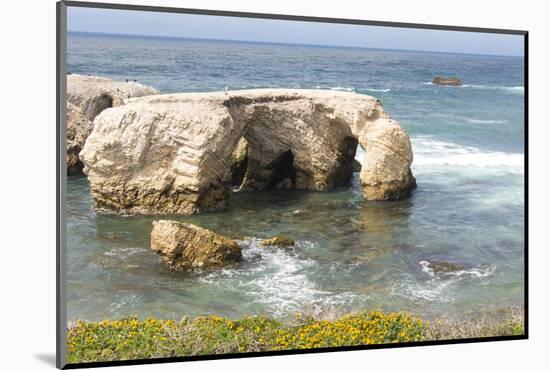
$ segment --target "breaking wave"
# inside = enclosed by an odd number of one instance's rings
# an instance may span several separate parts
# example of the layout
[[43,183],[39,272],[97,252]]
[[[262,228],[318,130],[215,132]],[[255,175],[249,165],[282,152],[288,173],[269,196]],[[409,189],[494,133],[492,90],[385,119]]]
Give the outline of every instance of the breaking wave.
[[509,121],[503,120],[491,120],[473,119],[468,119],[467,117],[466,121],[470,123],[479,124],[504,124],[508,122]]
[[[393,91],[389,88],[383,88],[385,89],[379,88],[365,88],[345,87],[338,86],[334,87],[329,87],[328,89],[335,91],[359,92],[382,92],[387,93]],[[319,86],[315,86],[316,89],[326,89],[326,87]]]
[[475,85],[465,84],[458,86],[449,86],[433,84],[432,82],[423,82],[422,85],[430,85],[446,87],[459,88],[467,88],[485,90],[495,90],[502,91],[510,93],[519,94],[524,94],[524,86],[501,86],[479,85]]
[[459,87],[465,88],[469,88],[487,90],[499,90],[507,92],[522,94],[524,93],[524,86],[495,86],[475,85],[471,85],[465,84]]
[[494,168],[508,172],[519,173],[523,173],[524,161],[524,155],[521,153],[514,153],[495,151],[489,151],[469,146],[465,146],[453,143],[433,139],[427,136],[422,136],[411,138],[414,156],[413,167],[440,166],[465,166],[481,168]]

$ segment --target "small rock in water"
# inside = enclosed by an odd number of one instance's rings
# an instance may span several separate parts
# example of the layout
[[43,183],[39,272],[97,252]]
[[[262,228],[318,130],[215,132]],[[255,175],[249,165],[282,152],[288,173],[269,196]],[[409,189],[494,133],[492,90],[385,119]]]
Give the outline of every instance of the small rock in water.
[[181,270],[191,270],[197,268],[218,268],[240,260],[242,258],[241,249],[235,241],[207,229],[191,224],[165,220],[153,221],[153,229],[151,235],[151,249],[160,255],[165,263],[170,267]]
[[433,78],[432,83],[434,84],[452,86],[460,86],[462,85],[462,81],[458,78],[447,78],[439,76]]
[[284,247],[293,246],[296,244],[295,241],[287,237],[283,236],[277,236],[270,239],[267,239],[260,242],[260,245],[265,246],[275,246]]
[[464,270],[463,266],[444,261],[438,261],[428,260],[426,264],[425,265],[434,273],[449,273]]

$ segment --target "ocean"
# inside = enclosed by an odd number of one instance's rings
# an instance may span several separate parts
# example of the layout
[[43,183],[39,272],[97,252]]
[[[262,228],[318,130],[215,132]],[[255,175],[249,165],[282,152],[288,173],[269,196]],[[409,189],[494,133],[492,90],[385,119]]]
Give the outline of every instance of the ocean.
[[[68,33],[67,64],[69,72],[102,76],[118,80],[135,79],[164,93],[195,92],[274,87],[342,90],[378,97],[392,117],[410,134],[414,156],[412,170],[418,185],[410,198],[392,202],[363,202],[356,173],[350,186],[327,192],[271,191],[232,194],[228,211],[171,217],[96,215],[86,177],[69,177],[67,199],[67,311],[69,321],[114,319],[129,315],[175,319],[210,314],[232,318],[260,314],[283,318],[300,311],[327,311],[347,312],[361,310],[409,311],[426,318],[459,318],[514,306],[524,305],[524,58],[510,57],[206,40]],[[152,220],[166,218],[195,223],[227,235],[244,235],[253,238],[242,243],[244,262],[234,267],[207,273],[186,273],[169,271],[149,246]],[[259,247],[258,240],[280,234],[288,236],[298,241],[295,250]],[[433,273],[426,261],[447,261],[462,267],[457,271],[445,274]],[[461,87],[437,86],[429,81],[436,75],[457,76],[465,82]],[[359,147],[356,158],[365,154]]]

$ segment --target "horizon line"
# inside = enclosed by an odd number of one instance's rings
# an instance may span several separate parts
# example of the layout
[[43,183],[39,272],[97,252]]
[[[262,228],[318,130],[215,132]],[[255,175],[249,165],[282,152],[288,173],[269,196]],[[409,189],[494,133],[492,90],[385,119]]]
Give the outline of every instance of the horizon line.
[[493,54],[467,53],[444,51],[423,50],[413,49],[403,49],[381,48],[361,46],[345,45],[314,44],[294,43],[271,41],[245,40],[237,39],[202,38],[200,37],[178,36],[158,35],[132,34],[105,32],[101,32],[74,30],[67,30],[67,34],[74,33],[101,35],[131,37],[154,38],[181,40],[195,40],[215,42],[222,42],[245,43],[254,44],[277,45],[294,46],[317,47],[333,48],[354,49],[366,50],[411,52],[428,53],[461,55],[478,56],[501,57],[520,58],[524,59],[525,55]]

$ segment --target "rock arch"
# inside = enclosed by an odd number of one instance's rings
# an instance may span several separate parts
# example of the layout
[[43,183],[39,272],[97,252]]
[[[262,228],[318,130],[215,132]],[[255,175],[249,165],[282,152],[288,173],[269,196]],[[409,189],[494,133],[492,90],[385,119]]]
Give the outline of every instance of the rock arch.
[[243,137],[247,143],[247,166],[240,186],[241,190],[258,190],[277,187],[322,191],[348,183],[352,175],[355,150],[359,143],[367,153],[362,164],[360,178],[364,198],[368,200],[392,200],[407,196],[416,183],[410,169],[413,157],[408,136],[396,121],[390,119],[377,98],[353,93],[317,90],[259,89],[238,91],[160,95],[130,99],[126,105],[104,111],[94,120],[94,129],[80,155],[84,163],[97,209],[114,212],[148,214],[188,214],[225,207],[232,182],[232,154]]

